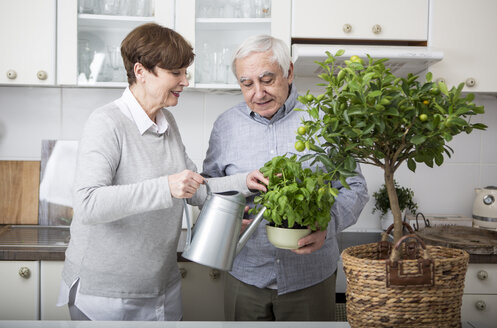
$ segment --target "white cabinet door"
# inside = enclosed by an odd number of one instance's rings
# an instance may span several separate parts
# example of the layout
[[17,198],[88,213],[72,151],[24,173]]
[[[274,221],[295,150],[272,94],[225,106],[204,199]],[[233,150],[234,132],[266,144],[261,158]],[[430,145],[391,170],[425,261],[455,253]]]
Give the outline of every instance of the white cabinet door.
[[0,261],[0,319],[5,320],[35,320],[39,319],[39,261]]
[[70,317],[67,305],[61,307],[57,307],[56,304],[58,298],[61,281],[61,274],[64,263],[63,261],[41,261],[40,272],[40,298],[41,320],[70,320]]
[[1,48],[0,73],[0,84],[55,85],[56,35],[56,0],[0,0],[0,40]]
[[497,92],[497,63],[493,57],[497,50],[497,39],[495,35],[497,31],[497,20],[494,16],[497,12],[497,0],[478,0],[470,2],[463,0],[436,0],[431,2],[431,16],[429,45],[444,52],[444,59],[430,67],[435,79],[442,78],[450,86],[456,86],[462,82],[467,83],[463,91],[474,92]]
[[428,28],[428,0],[378,0],[374,1],[366,0],[345,1],[341,0],[292,0],[292,38],[301,38],[371,40],[397,40],[426,41]]
[[192,262],[180,262],[179,266],[183,276],[182,281],[183,321],[224,321],[224,278],[226,273]]

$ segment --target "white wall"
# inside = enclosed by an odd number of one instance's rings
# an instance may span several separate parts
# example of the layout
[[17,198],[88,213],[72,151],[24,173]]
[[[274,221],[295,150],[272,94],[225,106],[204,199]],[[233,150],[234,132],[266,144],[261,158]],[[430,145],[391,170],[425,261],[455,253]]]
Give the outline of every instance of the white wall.
[[[79,139],[84,123],[90,112],[97,107],[113,100],[121,95],[123,89],[16,87],[0,86],[0,160],[39,160],[41,151],[41,139]],[[497,184],[497,152],[495,148],[497,141],[497,97],[488,95],[477,95],[476,103],[485,106],[486,113],[479,119],[490,127],[485,132],[476,131],[469,135],[456,136],[450,145],[455,151],[454,155],[441,166],[432,169],[420,165],[414,174],[404,166],[400,168],[396,174],[396,180],[402,185],[413,189],[421,212],[428,214],[454,214],[471,216],[474,188]],[[189,155],[200,169],[208,144],[208,139],[213,122],[220,113],[234,104],[244,100],[239,92],[210,92],[189,90],[182,94],[178,106],[171,109],[177,121]],[[380,169],[370,166],[362,166],[363,172],[367,180],[370,194],[377,190],[383,182],[383,174]],[[370,214],[373,207],[371,200],[362,213],[358,223],[354,228],[379,228],[378,214]],[[300,80],[297,86],[300,92],[304,92],[308,89],[315,90],[313,82]]]

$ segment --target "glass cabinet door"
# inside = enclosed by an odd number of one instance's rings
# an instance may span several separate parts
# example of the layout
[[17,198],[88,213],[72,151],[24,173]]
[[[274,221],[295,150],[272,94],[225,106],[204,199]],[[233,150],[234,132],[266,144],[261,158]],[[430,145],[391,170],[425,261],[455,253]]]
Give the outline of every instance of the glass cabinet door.
[[195,75],[195,88],[239,88],[234,75],[231,71],[231,63],[234,52],[241,42],[250,36],[258,34],[271,34],[271,0],[213,0],[201,1],[197,0],[195,11],[195,48],[196,52]]
[[145,23],[154,22],[172,28],[174,20],[174,0],[66,0],[58,2],[58,84],[65,84],[83,86],[98,86],[121,87],[127,85],[127,79],[120,51],[120,45],[125,36],[134,28]]

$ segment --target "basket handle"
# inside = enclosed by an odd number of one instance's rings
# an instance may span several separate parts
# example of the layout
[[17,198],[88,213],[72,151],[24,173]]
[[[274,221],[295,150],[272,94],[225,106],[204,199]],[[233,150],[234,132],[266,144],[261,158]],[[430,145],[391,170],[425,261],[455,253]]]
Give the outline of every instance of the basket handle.
[[[386,283],[387,287],[419,287],[434,286],[434,265],[424,242],[416,234],[409,234],[411,235],[406,235],[399,239],[392,249],[390,257],[386,262]],[[400,246],[411,239],[414,239],[414,249],[416,252],[419,245],[423,250],[422,258],[405,260],[400,260]],[[413,260],[417,266],[417,272],[407,272],[404,268],[404,264],[408,263],[413,264]],[[408,245],[408,249],[413,249],[412,245]]]
[[[392,231],[394,227],[394,224],[391,224],[387,229],[386,231],[382,233],[382,241],[387,241],[388,237],[388,236]],[[407,229],[410,234],[414,234],[415,232],[413,228],[408,223],[403,221],[403,223],[402,221],[403,227],[407,228]]]

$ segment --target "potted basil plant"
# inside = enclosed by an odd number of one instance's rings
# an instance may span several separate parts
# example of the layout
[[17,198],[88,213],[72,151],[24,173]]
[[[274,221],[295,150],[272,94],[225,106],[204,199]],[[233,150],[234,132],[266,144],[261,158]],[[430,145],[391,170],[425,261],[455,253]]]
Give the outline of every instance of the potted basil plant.
[[266,163],[260,170],[269,180],[267,191],[255,197],[254,202],[256,206],[248,212],[252,214],[257,213],[263,205],[267,208],[263,217],[269,222],[266,226],[269,241],[277,247],[287,249],[296,249],[298,240],[313,231],[326,229],[330,220],[330,210],[339,192],[338,189],[332,187],[331,182],[336,172],[328,173],[319,168],[303,168],[301,160],[294,154],[292,155],[276,156]]

